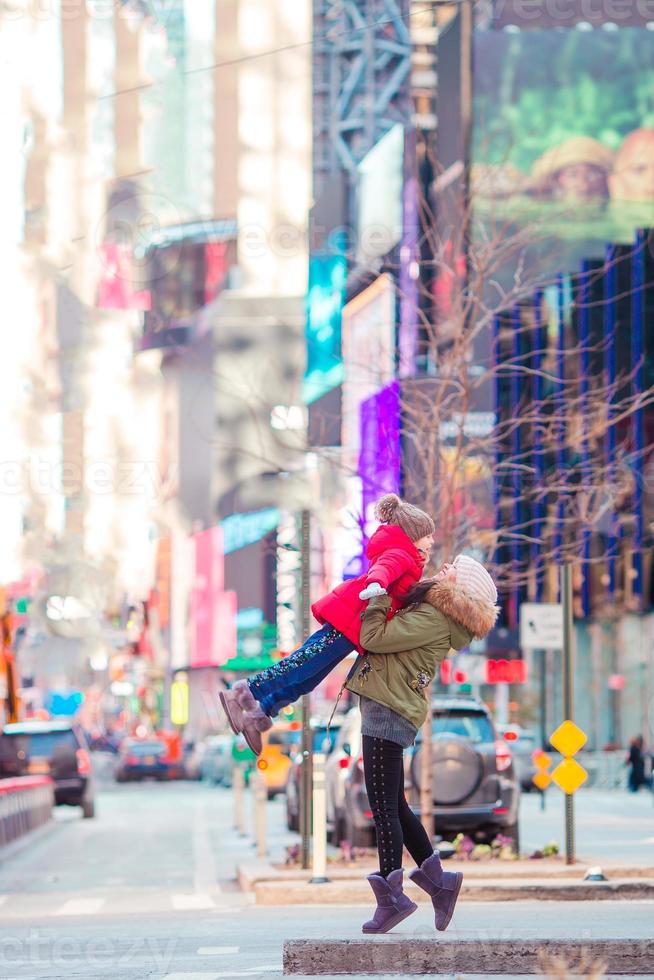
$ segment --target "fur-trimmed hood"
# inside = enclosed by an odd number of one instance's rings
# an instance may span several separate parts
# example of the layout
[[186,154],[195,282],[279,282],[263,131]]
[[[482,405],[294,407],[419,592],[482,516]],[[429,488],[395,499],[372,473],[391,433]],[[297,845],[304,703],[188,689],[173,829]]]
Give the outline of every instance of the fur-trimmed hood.
[[453,622],[459,625],[469,632],[473,638],[482,639],[488,634],[495,624],[500,610],[497,606],[472,598],[468,594],[457,587],[456,582],[438,582],[431,587],[424,597],[423,601],[428,603],[441,612]]

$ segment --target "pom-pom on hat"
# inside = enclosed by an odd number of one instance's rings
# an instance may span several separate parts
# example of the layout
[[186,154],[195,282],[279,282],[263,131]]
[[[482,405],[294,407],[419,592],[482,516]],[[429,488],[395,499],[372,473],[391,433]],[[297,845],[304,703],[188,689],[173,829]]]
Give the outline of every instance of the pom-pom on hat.
[[469,556],[461,554],[454,559],[453,564],[456,570],[456,587],[472,598],[493,606],[497,603],[497,589],[489,572],[477,561]]
[[380,498],[375,507],[375,517],[383,524],[399,526],[413,542],[418,540],[435,532],[435,526],[432,518],[418,507],[402,500],[397,494],[389,493]]

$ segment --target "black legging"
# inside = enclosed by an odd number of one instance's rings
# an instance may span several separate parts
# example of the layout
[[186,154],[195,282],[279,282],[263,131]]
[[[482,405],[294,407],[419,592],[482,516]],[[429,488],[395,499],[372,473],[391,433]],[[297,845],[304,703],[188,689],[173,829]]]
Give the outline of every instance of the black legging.
[[433,854],[433,850],[429,838],[419,819],[406,802],[404,791],[403,749],[398,743],[385,739],[362,735],[365,783],[376,828],[381,874],[386,878],[391,871],[402,867],[403,845],[407,849],[418,866]]

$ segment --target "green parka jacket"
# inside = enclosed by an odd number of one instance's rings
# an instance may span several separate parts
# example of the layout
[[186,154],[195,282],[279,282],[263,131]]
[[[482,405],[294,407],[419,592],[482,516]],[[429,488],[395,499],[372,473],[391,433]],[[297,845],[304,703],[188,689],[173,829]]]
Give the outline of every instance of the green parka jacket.
[[467,646],[472,638],[485,636],[496,622],[498,608],[474,600],[450,582],[434,584],[419,606],[398,612],[391,620],[386,620],[391,597],[382,596],[372,599],[362,614],[361,644],[367,651],[360,657],[352,676],[345,685],[353,693],[367,697],[394,710],[419,729],[427,717],[427,703],[424,692],[434,678],[436,671],[451,648],[458,650]]

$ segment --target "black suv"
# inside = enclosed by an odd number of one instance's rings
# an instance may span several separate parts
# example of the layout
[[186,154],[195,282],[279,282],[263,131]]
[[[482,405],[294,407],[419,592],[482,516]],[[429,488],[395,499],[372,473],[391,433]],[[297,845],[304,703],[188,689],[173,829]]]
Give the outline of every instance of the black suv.
[[84,818],[94,817],[94,789],[90,754],[86,740],[80,726],[69,720],[50,720],[46,721],[28,721],[6,724],[3,730],[3,740],[5,744],[14,742],[16,746],[16,756],[24,774],[49,774],[54,782],[55,804],[60,805],[81,805]]
[[[436,832],[447,838],[461,831],[479,840],[489,841],[500,833],[512,838],[519,849],[518,819],[520,787],[510,749],[506,741],[497,735],[490,713],[483,703],[473,697],[437,697],[432,700],[432,784],[434,821]],[[408,754],[406,778],[408,800],[418,811],[421,780],[421,732],[414,747]]]

